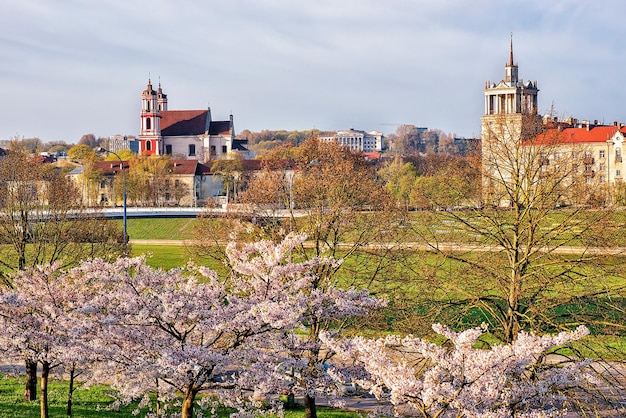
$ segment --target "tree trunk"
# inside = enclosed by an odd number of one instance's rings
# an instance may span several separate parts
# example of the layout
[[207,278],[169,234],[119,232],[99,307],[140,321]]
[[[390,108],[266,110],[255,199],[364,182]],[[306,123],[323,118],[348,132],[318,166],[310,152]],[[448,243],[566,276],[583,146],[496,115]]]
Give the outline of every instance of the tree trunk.
[[305,394],[304,398],[305,414],[305,418],[317,418],[316,405],[316,403],[315,398]]
[[75,389],[74,387],[75,369],[75,364],[72,364],[72,366],[70,372],[69,388],[68,395],[67,403],[66,416],[71,418],[72,414],[73,393]]
[[190,386],[185,390],[184,397],[182,407],[182,413],[181,418],[193,418],[193,413],[194,403],[197,392],[194,388]]
[[25,359],[26,375],[26,379],[24,395],[24,399],[29,401],[33,401],[37,399],[37,362],[35,362],[30,359]]
[[42,367],[40,389],[41,390],[40,397],[40,418],[49,418],[48,403],[48,380],[50,369],[50,364],[46,361],[42,362]]

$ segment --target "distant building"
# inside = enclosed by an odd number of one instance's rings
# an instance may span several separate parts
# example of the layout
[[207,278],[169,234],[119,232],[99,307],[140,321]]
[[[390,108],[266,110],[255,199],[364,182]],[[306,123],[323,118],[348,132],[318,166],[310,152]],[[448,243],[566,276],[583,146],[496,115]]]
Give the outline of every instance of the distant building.
[[235,139],[235,132],[232,114],[227,121],[216,121],[212,119],[210,108],[203,110],[169,110],[167,96],[163,91],[160,85],[155,92],[149,79],[146,89],[142,92],[141,123],[140,133],[138,137],[138,153],[144,153],[152,155],[174,155],[179,158],[195,159],[204,162],[221,155],[233,152],[247,153],[247,141]]
[[115,136],[110,136],[103,141],[101,145],[109,151],[118,152],[122,150],[127,149],[135,153],[139,153],[139,143],[136,137],[132,136],[122,135],[113,135]]
[[353,129],[348,129],[350,130],[339,131],[332,135],[319,137],[319,141],[330,142],[334,142],[353,151],[370,152],[382,151],[384,138],[383,133],[376,131],[367,132]]

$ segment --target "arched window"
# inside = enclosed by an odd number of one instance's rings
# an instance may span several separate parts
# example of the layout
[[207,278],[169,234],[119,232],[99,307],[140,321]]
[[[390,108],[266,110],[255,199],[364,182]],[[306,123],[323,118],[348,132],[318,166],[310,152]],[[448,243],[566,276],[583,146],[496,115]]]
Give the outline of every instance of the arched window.
[[152,149],[151,141],[146,141],[146,150],[149,151]]
[[146,121],[146,129],[149,130],[151,129],[151,118],[147,118]]

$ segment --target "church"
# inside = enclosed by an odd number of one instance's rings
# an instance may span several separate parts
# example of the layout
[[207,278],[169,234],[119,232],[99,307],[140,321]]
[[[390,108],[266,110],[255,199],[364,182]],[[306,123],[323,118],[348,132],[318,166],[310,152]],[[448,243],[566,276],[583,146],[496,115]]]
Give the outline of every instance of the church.
[[232,113],[229,120],[223,121],[212,120],[211,109],[191,110],[169,110],[167,95],[163,92],[160,82],[156,92],[153,88],[149,78],[146,89],[142,91],[140,120],[141,124],[140,132],[137,138],[138,144],[138,153],[152,155],[170,155],[177,159],[193,159],[203,162],[234,152],[241,153],[247,153],[246,141],[236,140]]

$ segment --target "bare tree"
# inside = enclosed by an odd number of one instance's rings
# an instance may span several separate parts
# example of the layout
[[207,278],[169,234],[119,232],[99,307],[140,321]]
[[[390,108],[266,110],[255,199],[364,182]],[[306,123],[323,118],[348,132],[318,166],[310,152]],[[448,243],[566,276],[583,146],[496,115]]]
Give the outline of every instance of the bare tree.
[[[623,312],[626,289],[624,282],[611,280],[613,248],[617,242],[616,214],[608,209],[590,211],[588,179],[580,161],[571,155],[581,156],[585,154],[555,136],[543,131],[537,119],[531,115],[522,115],[516,120],[503,118],[489,124],[483,137],[482,193],[462,211],[435,211],[424,215],[429,219],[414,228],[431,250],[440,255],[440,263],[431,267],[431,274],[425,274],[429,291],[422,294],[434,317],[474,322],[488,322],[495,335],[510,343],[521,330],[544,332],[570,328],[579,324],[591,325],[596,332],[617,333],[626,329],[617,312]],[[435,192],[425,194],[435,207],[440,207],[441,196]],[[453,189],[456,183],[448,173],[448,186]],[[434,297],[435,293],[451,296],[447,298]]]

